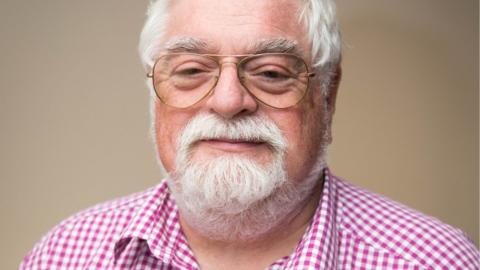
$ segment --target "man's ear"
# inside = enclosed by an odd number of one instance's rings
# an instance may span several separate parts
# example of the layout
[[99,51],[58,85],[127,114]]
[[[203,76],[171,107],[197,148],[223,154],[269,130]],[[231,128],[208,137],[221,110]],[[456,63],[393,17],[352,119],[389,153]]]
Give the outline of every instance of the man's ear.
[[335,111],[336,101],[339,85],[341,80],[342,72],[340,64],[338,64],[334,70],[332,75],[330,79],[331,80],[328,86],[329,88],[328,94],[323,101],[325,102],[327,118],[325,119],[327,122],[325,127],[325,131],[324,138],[328,144],[332,144],[332,125],[333,115]]
[[334,70],[332,75],[331,80],[328,86],[329,88],[328,94],[325,100],[330,118],[330,122],[332,121],[332,117],[335,111],[336,100],[337,94],[341,79],[342,75],[342,71],[341,66],[339,63]]

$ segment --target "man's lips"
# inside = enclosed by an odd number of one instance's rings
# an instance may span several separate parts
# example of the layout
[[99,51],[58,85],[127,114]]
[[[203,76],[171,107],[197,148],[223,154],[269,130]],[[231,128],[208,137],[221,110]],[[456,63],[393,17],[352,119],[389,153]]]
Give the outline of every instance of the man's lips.
[[205,139],[198,141],[198,145],[203,145],[214,148],[227,151],[238,151],[249,150],[249,149],[261,146],[265,144],[265,142],[261,141],[245,140],[241,140],[222,138],[217,138],[215,139]]

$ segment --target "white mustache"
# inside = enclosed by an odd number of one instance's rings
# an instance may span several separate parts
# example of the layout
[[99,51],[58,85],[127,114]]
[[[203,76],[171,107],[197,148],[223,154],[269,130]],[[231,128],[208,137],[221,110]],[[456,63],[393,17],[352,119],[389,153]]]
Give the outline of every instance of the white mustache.
[[176,143],[180,150],[188,150],[192,144],[198,141],[203,140],[221,139],[225,140],[240,141],[259,142],[266,143],[272,147],[276,152],[283,153],[287,149],[287,144],[281,131],[273,122],[265,118],[258,116],[251,116],[235,119],[226,120],[214,114],[201,114],[192,119],[185,127]]

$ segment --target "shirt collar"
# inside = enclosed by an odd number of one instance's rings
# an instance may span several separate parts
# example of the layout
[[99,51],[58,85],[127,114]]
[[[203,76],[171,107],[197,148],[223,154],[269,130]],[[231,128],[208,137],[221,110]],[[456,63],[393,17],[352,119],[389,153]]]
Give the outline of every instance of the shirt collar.
[[115,259],[122,255],[122,253],[128,244],[132,241],[145,241],[153,255],[159,259],[167,263],[171,262],[175,254],[176,246],[181,243],[186,243],[185,239],[181,231],[178,219],[178,210],[174,201],[168,189],[167,181],[163,180],[160,184],[151,190],[149,194],[139,208],[134,216],[126,227],[122,232],[118,240],[116,241],[114,249]]
[[297,246],[294,253],[289,258],[285,268],[290,269],[309,268],[305,266],[310,266],[316,269],[332,270],[336,269],[336,262],[338,255],[338,236],[337,225],[341,216],[338,209],[340,209],[336,182],[334,177],[327,167],[324,171],[324,180],[321,197],[311,224],[305,233],[303,237]]

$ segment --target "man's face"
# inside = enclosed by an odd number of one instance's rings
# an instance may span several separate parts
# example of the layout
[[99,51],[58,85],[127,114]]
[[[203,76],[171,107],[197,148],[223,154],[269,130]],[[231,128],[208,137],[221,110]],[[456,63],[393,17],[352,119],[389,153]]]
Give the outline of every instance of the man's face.
[[[158,150],[162,163],[168,172],[174,171],[177,155],[177,141],[188,122],[195,117],[202,114],[214,114],[226,120],[245,117],[259,116],[271,121],[280,129],[287,143],[287,148],[284,158],[284,165],[289,181],[299,182],[306,178],[317,159],[321,143],[325,140],[325,124],[322,120],[325,115],[325,103],[317,86],[312,83],[305,99],[293,107],[285,109],[277,109],[265,106],[257,101],[243,88],[238,79],[235,64],[224,64],[219,80],[212,94],[194,106],[186,109],[178,109],[167,106],[157,100],[155,107],[156,120],[155,125]],[[263,40],[284,38],[297,44],[295,51],[311,66],[310,48],[304,26],[298,22],[298,1],[279,0],[271,1],[257,1],[253,0],[239,1],[205,0],[175,0],[169,8],[169,14],[166,30],[162,44],[167,44],[175,40],[189,38],[204,41],[206,46],[193,52],[227,55],[251,54],[253,46]],[[274,155],[269,144],[243,141],[219,140],[202,140],[194,143],[189,151],[193,162],[203,162],[225,156],[244,156],[261,165],[272,163]]]

